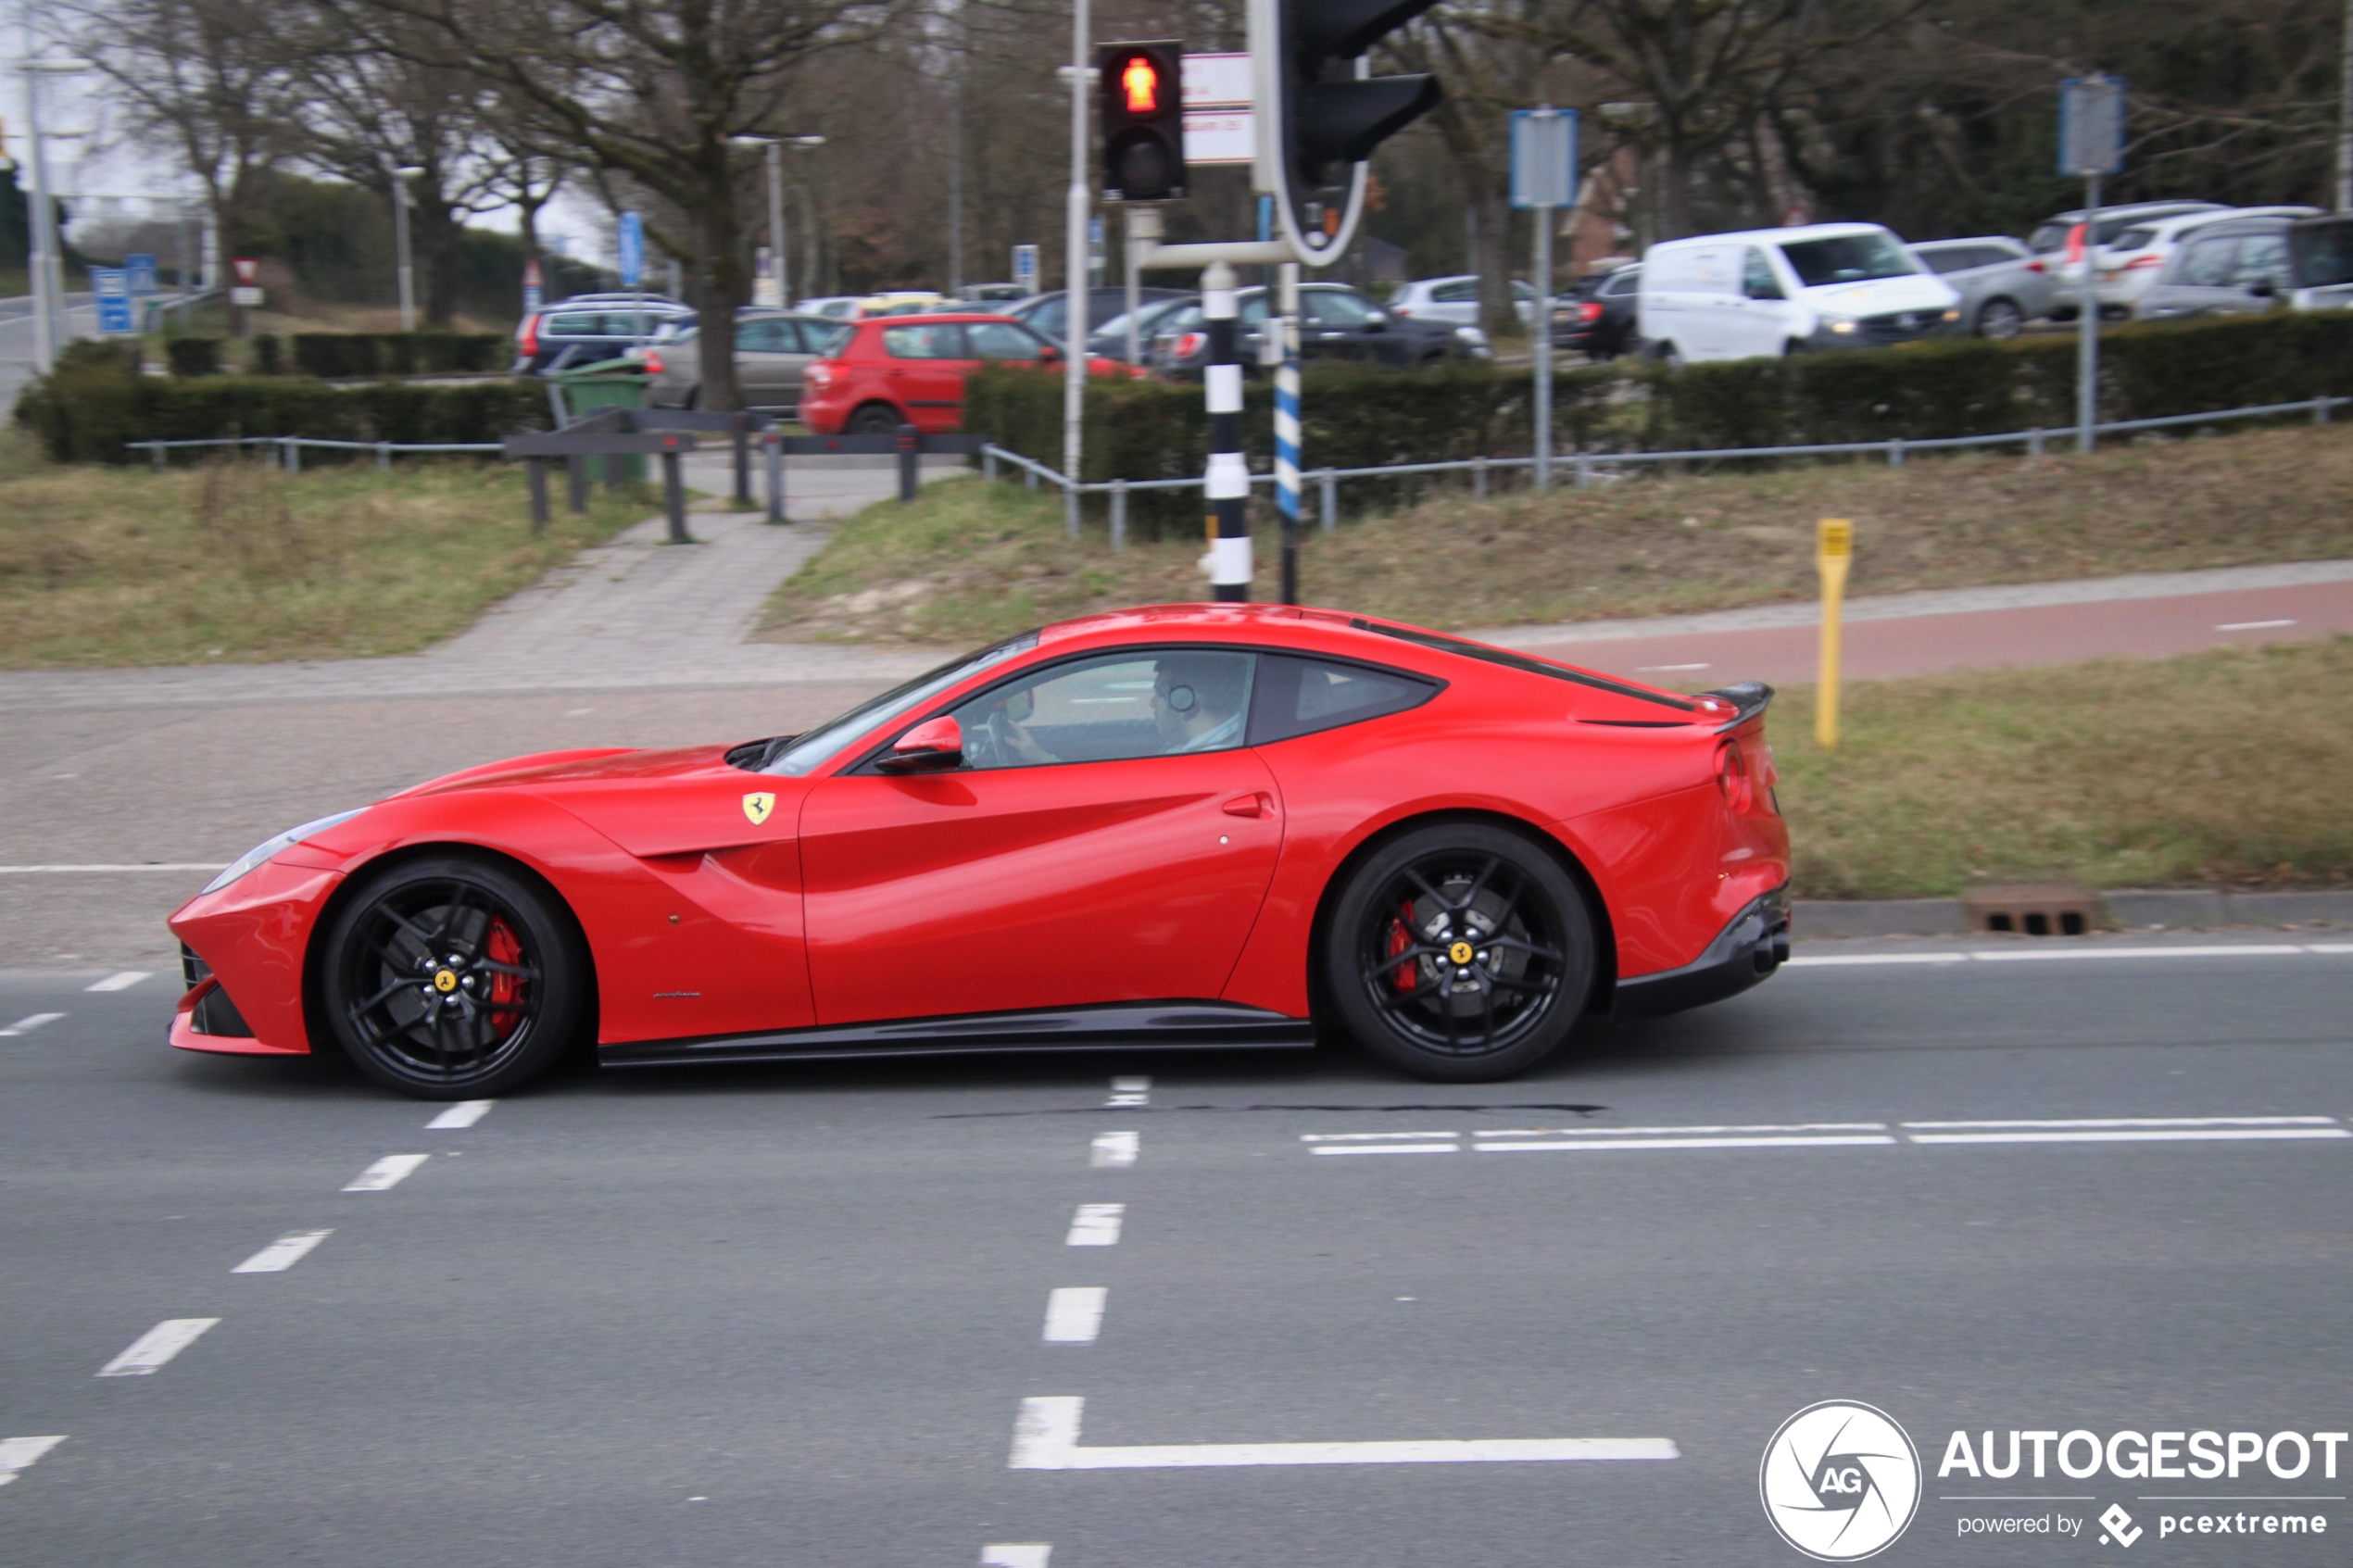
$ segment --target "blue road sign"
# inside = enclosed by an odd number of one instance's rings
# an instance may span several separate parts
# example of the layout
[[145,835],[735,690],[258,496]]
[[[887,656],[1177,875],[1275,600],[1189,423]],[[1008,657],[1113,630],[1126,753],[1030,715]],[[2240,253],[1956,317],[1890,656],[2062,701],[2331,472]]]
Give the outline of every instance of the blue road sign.
[[1013,281],[1030,293],[1037,292],[1039,258],[1039,247],[1033,244],[1013,245]]
[[122,269],[93,268],[89,270],[92,290],[95,297],[101,335],[127,335],[134,331],[132,303],[129,295],[127,272]]
[[1510,205],[1517,208],[1557,207],[1572,206],[1576,200],[1579,117],[1576,109],[1540,108],[1511,113],[1510,177]]
[[127,297],[129,293],[127,273],[125,270],[113,268],[90,268],[89,272],[93,293],[101,297]]
[[2120,77],[2097,75],[2087,78],[2069,78],[2061,83],[2058,165],[2060,174],[2080,177],[2114,174],[2123,168],[2126,128],[2126,82]]
[[621,214],[618,235],[618,266],[622,283],[624,288],[635,289],[639,285],[643,274],[645,241],[642,219],[636,211],[631,210]]
[[158,277],[156,257],[150,254],[133,254],[126,257],[124,270],[128,275],[128,291],[133,296],[153,295],[158,292]]

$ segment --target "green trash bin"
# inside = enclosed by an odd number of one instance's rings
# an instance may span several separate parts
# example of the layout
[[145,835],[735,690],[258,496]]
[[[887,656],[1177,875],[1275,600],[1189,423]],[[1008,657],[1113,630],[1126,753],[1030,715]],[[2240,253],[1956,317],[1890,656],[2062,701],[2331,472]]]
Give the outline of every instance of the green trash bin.
[[[606,408],[645,409],[651,374],[641,362],[625,357],[554,371],[547,378],[556,384],[568,423]],[[616,463],[621,476],[631,482],[642,482],[647,472],[643,455],[603,457],[605,477],[611,482]]]

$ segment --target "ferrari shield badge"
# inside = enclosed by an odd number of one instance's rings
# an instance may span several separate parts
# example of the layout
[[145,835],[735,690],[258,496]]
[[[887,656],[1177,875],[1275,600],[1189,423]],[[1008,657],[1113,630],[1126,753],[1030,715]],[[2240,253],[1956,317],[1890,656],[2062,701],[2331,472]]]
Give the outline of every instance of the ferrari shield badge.
[[774,794],[767,792],[752,792],[742,797],[742,809],[749,821],[755,825],[764,824],[773,812],[775,802]]

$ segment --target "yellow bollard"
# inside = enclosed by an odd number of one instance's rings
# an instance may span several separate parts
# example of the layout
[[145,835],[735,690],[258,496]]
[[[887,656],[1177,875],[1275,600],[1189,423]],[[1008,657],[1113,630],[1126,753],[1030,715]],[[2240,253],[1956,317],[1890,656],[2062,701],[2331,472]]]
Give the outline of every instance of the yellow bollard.
[[1826,751],[1838,746],[1842,604],[1852,555],[1852,523],[1844,519],[1820,519],[1818,524],[1817,563],[1821,581],[1822,619],[1820,628],[1816,736]]

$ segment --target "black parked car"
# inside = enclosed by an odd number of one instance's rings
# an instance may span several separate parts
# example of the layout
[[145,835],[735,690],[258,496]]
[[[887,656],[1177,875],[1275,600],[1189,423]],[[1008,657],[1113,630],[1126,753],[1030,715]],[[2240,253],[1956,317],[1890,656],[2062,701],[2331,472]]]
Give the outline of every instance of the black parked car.
[[[1484,333],[1475,327],[1392,316],[1363,293],[1346,285],[1318,283],[1302,285],[1300,334],[1302,360],[1374,365],[1398,369],[1418,368],[1461,359],[1492,359],[1492,350]],[[1159,324],[1148,359],[1151,368],[1173,380],[1199,380],[1208,358],[1208,339],[1202,307],[1197,301],[1171,314]],[[1247,376],[1258,375],[1263,326],[1273,300],[1270,290],[1254,287],[1238,291],[1238,354]]]
[[1634,348],[1641,268],[1637,263],[1582,280],[1554,304],[1552,316],[1554,348],[1580,352],[1596,360],[1610,360]]
[[[1004,308],[1000,312],[1025,323],[1051,341],[1060,345],[1068,337],[1066,292],[1058,290],[1036,295]],[[1088,292],[1088,330],[1090,338],[1101,326],[1125,313],[1126,307],[1125,287],[1094,287]],[[1182,296],[1189,291],[1164,287],[1139,287],[1139,302],[1145,305]]]
[[521,375],[577,367],[621,357],[629,347],[649,341],[663,324],[691,324],[696,314],[690,307],[661,295],[602,295],[579,296],[549,306],[522,319],[516,331],[518,357],[510,373]]

